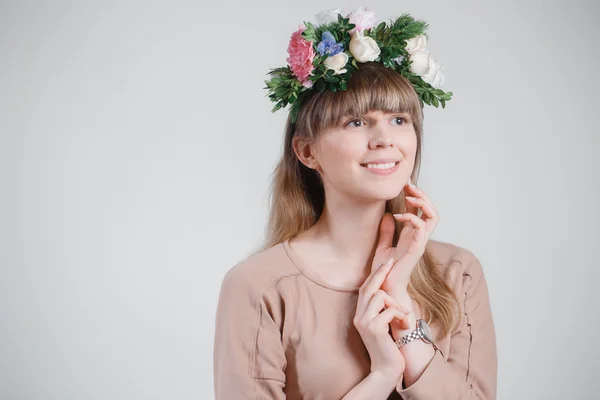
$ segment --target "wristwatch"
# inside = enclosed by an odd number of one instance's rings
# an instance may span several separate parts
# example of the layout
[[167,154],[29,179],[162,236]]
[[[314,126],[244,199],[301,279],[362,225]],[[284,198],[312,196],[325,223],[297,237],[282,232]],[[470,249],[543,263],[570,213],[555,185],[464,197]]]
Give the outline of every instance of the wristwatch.
[[422,339],[425,343],[429,344],[433,344],[433,346],[437,351],[437,347],[433,341],[433,337],[431,333],[430,329],[426,321],[419,318],[417,321],[417,327],[414,331],[407,335],[399,339],[395,342],[399,349],[403,346],[416,339]]

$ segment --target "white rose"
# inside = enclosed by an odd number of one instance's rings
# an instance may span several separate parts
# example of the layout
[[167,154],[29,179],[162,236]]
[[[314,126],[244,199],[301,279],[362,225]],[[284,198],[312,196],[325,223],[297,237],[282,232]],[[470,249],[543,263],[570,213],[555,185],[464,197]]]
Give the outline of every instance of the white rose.
[[407,40],[407,44],[405,48],[409,54],[413,54],[424,50],[427,43],[427,39],[425,35],[419,35],[414,37]]
[[344,74],[347,70],[342,68],[347,64],[349,57],[344,51],[333,56],[328,56],[323,62],[328,68],[334,70],[334,74]]
[[426,82],[435,88],[439,88],[443,82],[444,78],[441,72],[441,66],[428,51],[419,51],[409,56],[409,60],[412,62],[410,66],[410,71],[418,75]]
[[375,40],[372,37],[364,36],[362,31],[355,31],[352,35],[349,45],[349,49],[352,55],[358,62],[362,62],[373,61],[379,56],[381,51]]
[[319,25],[323,25],[334,22],[337,22],[338,18],[338,14],[342,14],[342,11],[338,8],[335,8],[324,11],[323,11],[316,15],[315,18],[317,22]]
[[428,71],[430,62],[433,58],[428,51],[419,51],[409,56],[409,61],[411,61],[410,67],[410,71],[420,76],[424,74]]
[[434,60],[429,69],[427,73],[421,76],[421,78],[435,88],[440,88],[444,81],[444,77],[441,71],[441,66],[438,62]]

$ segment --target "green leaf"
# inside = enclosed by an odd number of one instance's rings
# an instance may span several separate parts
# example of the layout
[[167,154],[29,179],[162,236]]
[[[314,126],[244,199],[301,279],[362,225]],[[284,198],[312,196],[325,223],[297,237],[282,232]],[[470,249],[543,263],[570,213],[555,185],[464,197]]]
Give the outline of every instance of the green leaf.
[[328,74],[327,73],[324,77],[324,78],[326,82],[330,82],[334,83],[339,81],[340,80],[336,77],[332,75]]
[[294,123],[296,122],[298,111],[298,107],[299,103],[297,103],[291,106],[290,114],[291,122]]
[[440,105],[439,104],[437,97],[433,96],[431,97],[432,103],[436,108]]
[[423,97],[424,101],[428,104],[430,104],[431,100],[431,96],[429,92],[428,91],[424,91],[426,92],[423,92]]
[[325,88],[325,84],[323,80],[317,80],[315,84],[316,88],[321,92],[323,92]]

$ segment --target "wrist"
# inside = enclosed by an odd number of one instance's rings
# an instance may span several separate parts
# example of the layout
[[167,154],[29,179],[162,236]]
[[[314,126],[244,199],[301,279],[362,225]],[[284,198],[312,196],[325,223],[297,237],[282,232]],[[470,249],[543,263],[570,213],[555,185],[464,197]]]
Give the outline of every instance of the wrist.
[[405,289],[395,290],[388,293],[397,303],[406,308],[414,314],[414,310],[413,303],[412,299],[408,293],[405,286],[401,286]]
[[394,388],[398,386],[402,379],[403,373],[385,373],[381,371],[371,371],[369,377],[383,387]]
[[408,323],[408,328],[404,329],[400,329],[396,324],[392,330],[392,338],[396,341],[407,335],[408,335],[417,329],[417,319],[415,314],[412,312],[407,315]]

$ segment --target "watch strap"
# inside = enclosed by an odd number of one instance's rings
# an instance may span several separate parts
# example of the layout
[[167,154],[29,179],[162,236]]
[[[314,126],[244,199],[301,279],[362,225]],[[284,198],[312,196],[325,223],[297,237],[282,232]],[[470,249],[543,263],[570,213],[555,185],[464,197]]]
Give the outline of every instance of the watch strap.
[[398,348],[400,348],[414,340],[418,339],[422,339],[428,344],[432,344],[435,350],[439,350],[433,341],[426,338],[421,326],[422,319],[418,318],[417,321],[417,326],[415,330],[401,338],[396,341],[395,342]]
[[409,334],[401,338],[396,341],[396,344],[399,348],[405,345],[414,340],[418,339],[423,338],[423,334],[420,328],[418,326],[417,329],[416,329]]

